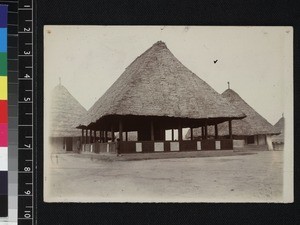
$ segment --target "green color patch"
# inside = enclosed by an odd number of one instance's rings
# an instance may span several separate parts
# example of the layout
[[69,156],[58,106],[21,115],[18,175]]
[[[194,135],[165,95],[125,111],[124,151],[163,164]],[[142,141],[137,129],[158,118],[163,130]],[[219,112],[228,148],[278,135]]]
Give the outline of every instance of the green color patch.
[[4,52],[0,53],[0,76],[7,76],[7,53],[2,53]]

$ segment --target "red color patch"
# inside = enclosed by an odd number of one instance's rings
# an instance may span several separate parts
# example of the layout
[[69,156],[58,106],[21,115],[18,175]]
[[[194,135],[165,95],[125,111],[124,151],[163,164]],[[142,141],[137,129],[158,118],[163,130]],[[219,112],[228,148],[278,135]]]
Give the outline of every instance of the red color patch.
[[8,123],[8,105],[6,100],[0,100],[0,123]]
[[6,124],[0,124],[0,147],[8,147],[8,125]]

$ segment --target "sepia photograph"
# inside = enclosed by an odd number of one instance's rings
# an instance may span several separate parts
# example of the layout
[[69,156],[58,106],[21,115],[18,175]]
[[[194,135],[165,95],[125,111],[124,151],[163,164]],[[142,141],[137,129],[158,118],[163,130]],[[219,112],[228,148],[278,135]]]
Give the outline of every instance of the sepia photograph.
[[293,161],[293,28],[282,26],[274,27],[258,26],[94,26],[46,25],[44,31],[44,202],[51,202],[210,202],[214,203],[243,202],[290,203],[294,200]]

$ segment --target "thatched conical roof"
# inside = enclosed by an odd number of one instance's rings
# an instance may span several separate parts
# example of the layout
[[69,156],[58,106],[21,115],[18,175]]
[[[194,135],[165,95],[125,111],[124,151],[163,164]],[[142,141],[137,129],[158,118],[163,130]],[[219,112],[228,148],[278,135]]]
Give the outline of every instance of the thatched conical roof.
[[285,120],[283,116],[279,119],[279,120],[274,126],[277,132],[281,132],[279,133],[281,134],[273,136],[272,139],[273,142],[282,143],[284,142],[284,132]]
[[[222,93],[222,96],[230,102],[234,106],[242,111],[246,116],[244,119],[232,121],[232,135],[239,135],[243,136],[265,134],[278,134],[279,132],[275,129],[273,125],[271,124],[242,99],[236,92],[231,89],[228,89]],[[229,134],[228,124],[229,123],[225,122],[218,125],[218,133],[221,137]],[[201,130],[202,129],[198,128],[193,130],[193,136],[201,136]],[[208,127],[208,135],[214,135],[214,127]],[[190,129],[185,137],[190,139]]]
[[78,129],[76,129],[76,124],[77,126],[79,120],[87,111],[69,92],[63,85],[60,84],[54,88],[51,94],[51,105],[50,114],[51,118],[50,119],[51,123],[50,128],[50,137],[72,137],[81,136],[81,131]]
[[125,115],[148,116],[161,116],[198,119],[203,118],[228,118],[239,119],[245,116],[242,112],[233,107],[224,99],[210,86],[187,68],[174,56],[163,42],[159,41],[132,62],[115,82],[95,104],[91,108],[80,124],[88,126],[88,125],[107,115]]

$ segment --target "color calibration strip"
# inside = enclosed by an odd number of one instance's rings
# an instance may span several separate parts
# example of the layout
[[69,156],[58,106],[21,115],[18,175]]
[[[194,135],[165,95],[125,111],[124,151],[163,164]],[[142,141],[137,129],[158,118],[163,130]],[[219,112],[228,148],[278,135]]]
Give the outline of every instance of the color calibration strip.
[[7,88],[8,90],[7,67],[7,23],[8,5],[0,5],[0,217],[8,217],[8,98],[7,100],[8,93]]

